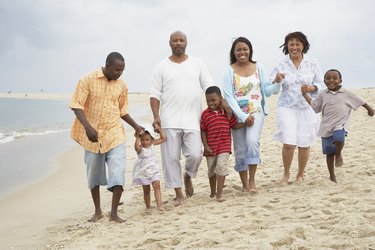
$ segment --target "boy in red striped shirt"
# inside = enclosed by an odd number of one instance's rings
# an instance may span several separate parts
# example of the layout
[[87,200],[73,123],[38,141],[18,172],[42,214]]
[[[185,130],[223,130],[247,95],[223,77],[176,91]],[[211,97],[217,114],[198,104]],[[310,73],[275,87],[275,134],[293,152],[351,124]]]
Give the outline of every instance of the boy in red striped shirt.
[[208,175],[211,192],[210,197],[212,198],[216,196],[217,201],[221,202],[225,200],[222,196],[222,192],[226,176],[229,172],[227,166],[228,159],[231,152],[231,128],[235,129],[243,127],[244,123],[237,123],[237,118],[233,115],[229,118],[226,113],[226,112],[220,109],[221,105],[222,97],[220,89],[216,86],[211,86],[206,89],[205,95],[208,108],[202,112],[200,125],[201,131],[201,136],[204,148],[204,156],[206,156],[208,168]]

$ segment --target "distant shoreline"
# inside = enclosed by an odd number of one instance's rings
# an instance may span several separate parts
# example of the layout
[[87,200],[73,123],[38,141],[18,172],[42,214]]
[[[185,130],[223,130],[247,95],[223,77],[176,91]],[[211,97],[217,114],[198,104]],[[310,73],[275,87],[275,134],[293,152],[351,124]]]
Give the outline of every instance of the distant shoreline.
[[[59,100],[70,99],[72,95],[72,93],[0,93],[0,98],[9,98],[26,99],[24,98],[33,99],[48,99]],[[132,93],[129,93],[129,95],[144,95],[144,94],[148,95],[148,93],[144,92],[136,92]]]

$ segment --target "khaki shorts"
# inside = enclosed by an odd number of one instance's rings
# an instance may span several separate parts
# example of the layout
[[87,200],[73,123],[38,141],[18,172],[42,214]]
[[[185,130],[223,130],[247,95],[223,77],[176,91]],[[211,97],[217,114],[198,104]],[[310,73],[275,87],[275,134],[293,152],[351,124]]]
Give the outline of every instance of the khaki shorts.
[[206,157],[208,168],[208,177],[211,177],[215,175],[215,174],[221,176],[225,176],[229,174],[229,171],[227,165],[228,165],[229,153],[222,153],[215,156],[210,156]]

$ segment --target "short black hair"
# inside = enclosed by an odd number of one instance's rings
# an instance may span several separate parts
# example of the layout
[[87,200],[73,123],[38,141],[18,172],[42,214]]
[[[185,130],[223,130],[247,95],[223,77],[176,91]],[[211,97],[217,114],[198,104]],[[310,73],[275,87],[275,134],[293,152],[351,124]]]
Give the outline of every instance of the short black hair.
[[106,65],[110,65],[114,63],[116,60],[120,60],[120,61],[124,62],[124,57],[118,52],[112,52],[107,56],[106,61]]
[[310,47],[310,43],[309,43],[307,38],[306,35],[299,31],[295,32],[294,32],[287,34],[284,40],[284,44],[283,44],[278,48],[283,48],[282,50],[285,55],[289,54],[288,47],[288,42],[292,39],[296,39],[302,43],[304,48],[303,49],[302,53],[305,54],[306,54]]
[[215,86],[211,86],[207,88],[205,92],[206,95],[215,93],[219,96],[221,96],[221,91],[219,87]]
[[325,73],[324,78],[325,79],[328,72],[333,72],[331,71],[336,72],[339,74],[340,80],[342,80],[342,75],[340,71],[336,69],[330,69]]
[[242,42],[248,45],[249,49],[249,61],[253,63],[255,63],[252,58],[253,54],[253,50],[251,42],[246,38],[244,37],[238,37],[233,41],[232,46],[230,52],[230,63],[231,65],[237,62],[237,60],[234,54],[236,44],[240,42]]

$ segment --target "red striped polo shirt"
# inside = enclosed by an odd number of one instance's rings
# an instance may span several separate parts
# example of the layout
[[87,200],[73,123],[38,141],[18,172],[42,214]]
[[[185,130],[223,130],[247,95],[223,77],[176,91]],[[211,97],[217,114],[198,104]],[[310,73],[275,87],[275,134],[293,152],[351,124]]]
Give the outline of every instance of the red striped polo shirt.
[[207,136],[207,142],[212,150],[212,156],[222,153],[231,153],[231,132],[230,130],[237,122],[235,115],[232,115],[231,119],[228,118],[226,113],[222,114],[221,110],[213,111],[208,108],[202,112],[200,126],[201,130],[205,131]]

